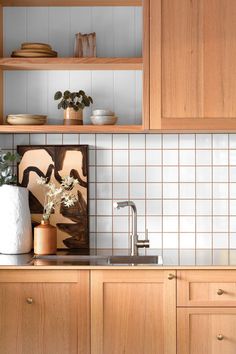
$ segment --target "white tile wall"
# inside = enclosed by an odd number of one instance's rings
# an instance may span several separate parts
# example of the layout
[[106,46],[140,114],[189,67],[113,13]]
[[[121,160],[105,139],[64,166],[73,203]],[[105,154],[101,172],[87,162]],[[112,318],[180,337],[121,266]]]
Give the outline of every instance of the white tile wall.
[[[113,209],[113,200],[132,199],[137,203],[139,218],[138,230],[142,237],[148,228],[151,245],[151,252],[158,251],[171,263],[186,261],[186,251],[194,258],[192,263],[199,262],[205,264],[210,260],[214,262],[219,261],[220,254],[214,250],[221,249],[230,249],[231,257],[235,257],[233,251],[236,247],[236,160],[227,157],[236,155],[236,142],[235,135],[221,134],[189,134],[185,135],[157,134],[148,135],[144,134],[137,135],[131,134],[80,134],[33,134],[5,135],[1,134],[0,139],[0,148],[7,150],[14,150],[17,144],[88,144],[90,160],[90,210],[91,244],[95,249],[112,248],[127,249],[128,241],[128,235],[131,231],[130,210],[124,209],[118,211]],[[215,154],[221,158],[214,159]]]

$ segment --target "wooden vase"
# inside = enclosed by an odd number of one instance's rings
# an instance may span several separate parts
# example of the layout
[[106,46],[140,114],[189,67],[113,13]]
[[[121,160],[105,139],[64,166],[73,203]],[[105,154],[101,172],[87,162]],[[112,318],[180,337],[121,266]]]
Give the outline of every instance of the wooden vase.
[[80,109],[77,111],[76,111],[71,107],[70,107],[65,110],[64,111],[64,125],[83,125],[83,111],[84,110]]
[[42,220],[40,225],[34,228],[34,253],[38,255],[43,255],[56,254],[57,250],[57,231],[56,227],[52,226],[49,221]]

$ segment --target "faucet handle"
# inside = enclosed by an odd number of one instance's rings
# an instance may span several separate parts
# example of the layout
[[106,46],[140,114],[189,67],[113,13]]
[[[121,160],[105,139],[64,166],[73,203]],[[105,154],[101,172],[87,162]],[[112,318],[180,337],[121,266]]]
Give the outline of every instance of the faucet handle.
[[145,232],[145,239],[143,240],[138,240],[136,244],[138,248],[149,248],[150,246],[150,242],[148,238],[148,229],[146,229]]

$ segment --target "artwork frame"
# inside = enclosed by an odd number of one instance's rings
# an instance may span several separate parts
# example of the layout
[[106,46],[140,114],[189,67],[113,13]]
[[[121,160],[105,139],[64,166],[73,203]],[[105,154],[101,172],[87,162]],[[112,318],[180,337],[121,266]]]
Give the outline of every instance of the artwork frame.
[[29,201],[32,218],[32,223],[39,223],[42,217],[44,192],[43,187],[37,184],[37,178],[42,177],[47,178],[49,183],[51,181],[59,186],[62,177],[69,175],[78,179],[79,183],[76,189],[78,197],[78,201],[74,206],[67,208],[62,205],[55,210],[50,219],[50,223],[57,227],[58,240],[57,245],[58,249],[77,250],[75,251],[84,250],[89,251],[89,192],[88,159],[88,145],[17,145],[17,153],[21,156],[21,160],[17,166],[17,177],[18,185],[29,189]]

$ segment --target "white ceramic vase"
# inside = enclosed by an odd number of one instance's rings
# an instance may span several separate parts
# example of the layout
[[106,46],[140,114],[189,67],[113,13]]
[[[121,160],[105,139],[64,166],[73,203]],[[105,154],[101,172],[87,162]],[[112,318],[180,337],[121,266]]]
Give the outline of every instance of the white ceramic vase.
[[29,194],[27,189],[22,187],[4,185],[0,187],[0,253],[7,254],[21,254],[30,252],[32,248],[32,233],[31,218],[29,206]]

